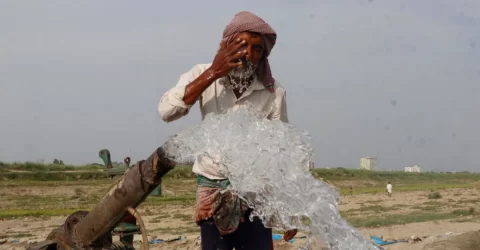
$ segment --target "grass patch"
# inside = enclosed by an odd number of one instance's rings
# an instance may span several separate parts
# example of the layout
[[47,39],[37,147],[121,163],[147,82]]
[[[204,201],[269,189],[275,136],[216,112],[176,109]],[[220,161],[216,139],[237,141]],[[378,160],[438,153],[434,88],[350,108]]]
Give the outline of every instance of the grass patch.
[[149,222],[152,223],[156,223],[164,221],[166,219],[168,219],[172,217],[168,214],[164,214],[166,215],[161,215],[151,219]]
[[455,202],[458,204],[464,204],[473,203],[475,204],[480,203],[480,199],[462,199]]
[[9,180],[34,181],[66,181],[85,180],[106,179],[106,173],[101,171],[79,172],[56,172],[40,171],[35,172],[0,172],[0,179]]
[[156,232],[166,234],[178,235],[191,233],[195,233],[200,231],[199,227],[194,224],[192,226],[188,227],[173,227],[175,228],[169,227],[165,227],[148,230],[150,232]]
[[346,211],[347,213],[364,212],[372,212],[376,213],[389,211],[398,209],[399,208],[391,207],[387,208],[379,205],[372,205],[370,206],[363,206],[357,209],[351,209]]
[[[444,183],[440,184],[436,183],[415,183],[411,184],[398,184],[394,188],[393,197],[395,194],[395,192],[407,192],[416,191],[435,190],[458,189],[476,188],[479,185],[476,183]],[[385,194],[386,198],[385,189],[384,185],[380,185],[382,186],[360,187],[354,189],[353,194]],[[340,187],[340,193],[345,194],[349,192],[347,187]]]
[[13,238],[23,238],[35,236],[35,235],[28,233],[16,233],[12,234],[4,235],[1,237],[0,238],[6,238],[8,237]]
[[192,215],[180,214],[174,214],[173,217],[175,219],[180,219],[182,221],[193,221],[193,219]]
[[344,213],[341,213],[344,218],[351,224],[355,227],[373,228],[378,227],[394,225],[402,225],[412,223],[441,220],[458,218],[460,216],[466,216],[475,215],[475,210],[473,207],[468,209],[462,210],[456,210],[450,213],[419,213],[405,214],[387,215],[381,216],[359,217],[348,217],[348,214]]
[[19,179],[15,180],[0,181],[0,188],[5,187],[28,187],[35,186],[46,187],[44,186],[53,187],[63,187],[84,185],[89,186],[95,186],[105,184],[110,184],[113,182],[107,179],[97,180],[73,180],[51,181],[46,181],[30,180],[26,180]]
[[305,216],[301,216],[301,220],[302,224],[306,226],[310,226],[311,224],[311,219],[309,217]]
[[[383,193],[387,180],[393,183],[395,191],[410,190],[418,188],[426,190],[416,184],[422,183],[430,185],[434,184],[444,188],[451,188],[452,185],[459,186],[468,187],[472,184],[477,187],[480,181],[480,173],[409,173],[397,171],[371,171],[355,169],[346,169],[342,168],[330,169],[317,168],[311,170],[312,175],[318,179],[322,179],[328,182],[333,183],[351,180],[358,181],[363,181],[366,186],[380,188]],[[0,162],[0,179],[15,180],[39,180],[43,181],[54,180],[68,180],[102,178],[106,178],[105,168],[99,164],[91,164],[82,166],[78,166],[54,164],[40,164],[28,162],[22,163],[6,163]],[[164,176],[163,180],[196,179],[191,166],[179,165]],[[360,186],[354,186],[353,193],[362,193],[366,190],[359,190]],[[349,193],[349,189],[350,184],[342,188],[343,193]]]
[[385,200],[380,199],[379,200],[375,200],[367,201],[366,203],[374,204],[383,202]]
[[448,205],[446,204],[441,202],[435,201],[427,201],[422,204],[410,207],[413,209],[425,211],[436,211],[440,210],[443,206]]
[[37,196],[33,195],[17,196],[10,196],[7,200],[11,203],[9,204],[0,206],[0,208],[8,210],[11,209],[21,209],[25,208],[32,209],[36,208],[43,209],[74,209],[77,207],[90,207],[97,203],[100,199],[94,194],[90,195],[86,195],[78,198],[74,197],[62,196]]
[[440,207],[436,206],[426,206],[419,205],[411,207],[413,209],[425,211],[436,211],[440,210]]
[[444,203],[437,201],[426,201],[428,202],[424,202],[423,205],[439,206],[445,205]]
[[392,215],[379,216],[375,216],[359,218],[347,218],[347,221],[351,224],[356,227],[366,227],[368,228],[373,227],[377,227],[393,225],[400,225],[412,223],[417,222],[423,222],[428,221],[448,219],[455,216],[452,214],[448,214],[426,213],[420,213],[416,214]]
[[391,208],[394,210],[398,210],[404,208],[410,207],[409,205],[403,204],[396,204],[390,207]]
[[393,183],[420,183],[437,182],[439,183],[447,181],[455,181],[460,182],[464,180],[476,181],[480,180],[480,174],[476,173],[434,173],[430,172],[416,173],[412,173],[396,171],[372,171],[356,169],[347,169],[343,168],[329,169],[318,168],[311,170],[313,176],[317,178],[322,178],[327,181],[346,180],[368,180],[386,184],[386,180],[390,181]]
[[183,196],[162,196],[158,197],[154,196],[149,196],[145,201],[143,204],[146,205],[168,204],[191,204],[195,203],[196,197],[197,196],[191,195],[187,195]]
[[38,217],[47,216],[45,217],[52,216],[62,216],[69,215],[76,211],[82,210],[89,211],[89,209],[85,209],[80,208],[76,209],[56,209],[34,210],[0,210],[0,219],[4,219],[20,217]]
[[441,199],[442,197],[442,195],[438,192],[432,192],[428,194],[428,199]]
[[[102,165],[95,164],[80,166],[49,164],[40,164],[28,162],[24,163],[4,163],[0,162],[0,179],[7,180],[34,181],[64,181],[87,180],[108,179],[107,173]],[[190,167],[188,166],[179,165],[164,176],[163,179],[194,179],[195,177]]]
[[474,216],[461,217],[457,219],[453,220],[453,222],[461,223],[468,222],[480,222],[480,217],[477,215],[472,215]]
[[96,164],[92,164],[80,166],[67,165],[59,164],[44,164],[28,162],[22,163],[6,163],[0,162],[0,170],[9,171],[31,171],[35,172],[40,171],[81,171],[98,170],[103,169],[103,166]]
[[475,209],[472,207],[468,208],[470,209],[464,209],[454,210],[453,213],[454,215],[461,216],[467,216],[475,214]]

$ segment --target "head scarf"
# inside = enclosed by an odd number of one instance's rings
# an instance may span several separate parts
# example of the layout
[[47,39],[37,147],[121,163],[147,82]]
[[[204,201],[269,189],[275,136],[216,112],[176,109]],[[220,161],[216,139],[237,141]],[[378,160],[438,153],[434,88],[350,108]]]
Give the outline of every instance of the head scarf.
[[261,34],[263,38],[265,45],[265,56],[259,64],[257,68],[257,76],[267,89],[273,92],[274,90],[274,85],[275,81],[272,75],[268,59],[268,57],[276,42],[276,33],[264,20],[252,13],[247,11],[241,11],[235,15],[231,21],[226,27],[223,33],[223,38],[226,42],[227,46],[231,42],[232,42],[236,35],[242,32],[253,32]]

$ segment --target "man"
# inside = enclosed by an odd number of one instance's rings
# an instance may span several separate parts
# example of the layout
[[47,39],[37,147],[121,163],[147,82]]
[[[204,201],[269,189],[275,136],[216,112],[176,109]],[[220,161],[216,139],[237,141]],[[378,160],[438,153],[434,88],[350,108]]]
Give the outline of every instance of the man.
[[[177,84],[162,96],[158,108],[160,115],[164,121],[170,122],[188,114],[191,107],[198,101],[203,120],[208,113],[226,114],[246,105],[254,107],[265,114],[266,118],[288,122],[285,89],[272,77],[268,57],[276,42],[276,32],[265,22],[259,17],[249,12],[243,11],[236,14],[230,23],[225,28],[219,50],[211,64],[197,64],[189,71],[181,75]],[[251,211],[239,198],[228,192],[219,192],[231,184],[225,175],[220,173],[220,167],[210,158],[200,155],[194,162],[193,171],[197,176],[197,197],[195,213],[195,221],[200,226],[202,243],[202,249],[206,250],[257,249],[273,250],[272,233],[271,229],[265,228],[259,218],[255,218],[253,222],[248,221],[248,216]],[[284,236],[284,240],[289,240],[296,234],[296,230],[290,230]]]
[[390,182],[391,181],[389,181],[386,188],[387,193],[389,197],[391,196],[392,192],[392,186]]

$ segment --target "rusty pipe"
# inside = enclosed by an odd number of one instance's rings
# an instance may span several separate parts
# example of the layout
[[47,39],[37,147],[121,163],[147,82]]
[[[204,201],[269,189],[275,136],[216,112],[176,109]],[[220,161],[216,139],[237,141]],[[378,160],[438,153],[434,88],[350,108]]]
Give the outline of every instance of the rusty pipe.
[[105,238],[126,215],[128,211],[128,207],[135,208],[161,183],[161,177],[174,168],[176,163],[168,159],[162,147],[160,147],[146,159],[138,162],[132,167],[127,170],[123,176],[117,183],[102,199],[94,208],[80,220],[76,222],[70,233],[71,244],[80,248],[87,248],[94,245],[104,245]]

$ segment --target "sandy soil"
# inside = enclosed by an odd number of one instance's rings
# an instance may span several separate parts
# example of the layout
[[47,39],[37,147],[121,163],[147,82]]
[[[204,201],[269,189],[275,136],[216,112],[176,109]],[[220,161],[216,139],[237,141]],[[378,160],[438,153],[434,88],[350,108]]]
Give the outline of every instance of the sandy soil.
[[[376,228],[372,229],[361,229],[362,233],[367,237],[371,235],[382,236],[385,240],[394,239],[409,238],[414,235],[422,238],[422,241],[417,243],[398,243],[383,247],[387,250],[399,250],[403,249],[416,250],[420,250],[429,244],[437,241],[449,239],[449,237],[468,232],[480,230],[480,224],[476,222],[463,222],[463,223],[444,221],[437,222],[427,222]],[[2,221],[0,228],[1,232],[10,231],[18,234],[25,233],[33,234],[32,236],[17,238],[7,238],[3,240],[7,242],[0,245],[0,249],[8,249],[17,250],[24,249],[28,244],[43,240],[52,229],[63,222],[64,217],[51,217],[47,219],[29,218]],[[181,234],[182,240],[166,243],[150,245],[150,249],[176,249],[187,250],[200,249],[200,240],[199,233],[193,233]],[[174,220],[155,223],[148,223],[157,216],[145,216],[146,228],[156,228],[160,226],[165,228],[169,228],[181,226]],[[293,244],[285,242],[276,242],[275,249],[297,249],[305,243],[305,239],[300,239],[296,238]],[[174,234],[150,232],[149,239],[161,239],[165,240],[177,238],[179,235]],[[136,248],[140,250],[141,235],[135,235]],[[304,236],[300,232],[297,236]]]
[[[371,216],[406,215],[422,212],[441,213],[451,212],[456,209],[466,209],[473,206],[478,208],[480,195],[477,189],[453,189],[441,191],[443,199],[433,200],[427,198],[429,191],[419,191],[395,193],[391,198],[383,194],[365,194],[350,196],[343,196],[340,201],[340,210],[353,218],[363,218]],[[463,233],[480,231],[480,224],[476,215],[441,220],[370,228],[360,228],[361,232],[368,238],[372,235],[382,237],[386,240],[399,240],[419,237],[422,241],[415,243],[398,243],[383,247],[388,250],[410,249],[415,250],[425,249],[433,243],[449,239]],[[182,240],[166,243],[154,244],[150,245],[150,249],[199,249],[200,241],[198,229],[192,219],[193,207],[189,204],[162,204],[141,206],[139,210],[149,231],[148,235],[149,239],[161,239],[165,240],[183,236]],[[11,250],[24,249],[30,243],[43,240],[52,229],[63,223],[66,216],[57,216],[53,217],[36,217],[12,218],[0,221],[0,249]],[[42,186],[44,187],[9,187],[0,189],[0,209],[12,209],[18,206],[21,197],[40,197],[40,201],[30,206],[39,206],[42,198],[62,196],[68,197],[79,196],[79,187],[84,195],[99,191],[99,187],[86,186],[71,186],[65,188]],[[275,243],[275,249],[296,249],[305,243],[305,239],[296,238],[293,244],[279,241]],[[135,235],[136,249],[140,249],[141,235]],[[438,250],[442,248],[427,248]],[[303,236],[300,232],[297,236]]]

